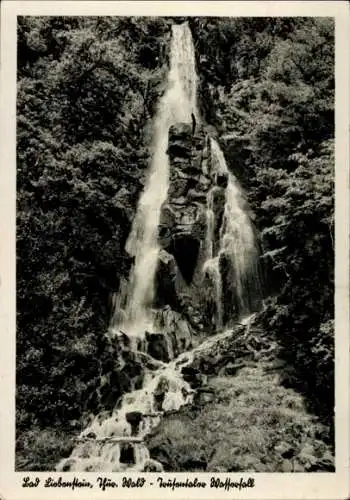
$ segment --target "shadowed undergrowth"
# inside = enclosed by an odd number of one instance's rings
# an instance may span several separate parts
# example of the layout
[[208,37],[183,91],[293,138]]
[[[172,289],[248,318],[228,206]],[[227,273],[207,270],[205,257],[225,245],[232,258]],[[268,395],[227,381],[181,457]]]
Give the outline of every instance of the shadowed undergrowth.
[[214,396],[212,401],[186,408],[176,414],[167,416],[149,441],[149,445],[152,457],[162,462],[166,470],[179,471],[211,471],[294,472],[321,471],[333,470],[333,461],[331,449],[327,443],[328,439],[327,429],[306,411],[302,397],[293,390],[279,385],[279,375],[275,372],[268,372],[269,363],[242,368],[235,377],[221,376],[210,379],[210,387],[214,389]]

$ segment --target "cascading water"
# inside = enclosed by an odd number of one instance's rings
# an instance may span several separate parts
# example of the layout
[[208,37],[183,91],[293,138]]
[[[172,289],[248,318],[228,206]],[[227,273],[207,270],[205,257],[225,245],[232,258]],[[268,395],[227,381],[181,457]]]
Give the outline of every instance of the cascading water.
[[[150,310],[154,296],[154,281],[160,247],[157,238],[161,206],[166,199],[169,185],[169,162],[167,154],[168,138],[168,131],[170,126],[179,122],[190,122],[192,113],[198,117],[196,100],[197,78],[195,66],[195,56],[191,33],[188,23],[173,25],[170,55],[170,68],[165,93],[160,102],[155,120],[155,131],[154,152],[149,176],[139,202],[137,211],[126,247],[127,252],[135,259],[127,287],[123,294],[119,296],[116,302],[116,311],[113,327],[120,327],[127,331],[128,335],[142,336],[145,330],[152,331],[153,322],[150,316]],[[121,310],[125,302],[125,310]]]
[[203,266],[203,271],[209,278],[212,284],[214,291],[214,297],[216,306],[215,315],[215,324],[218,331],[222,326],[223,319],[222,316],[222,283],[219,265],[219,257],[215,255],[215,218],[214,199],[215,187],[208,191],[207,202],[207,208],[206,212],[207,222],[206,247],[206,260]]
[[[214,225],[215,217],[213,200],[217,187],[215,186],[208,192],[207,203],[207,233],[206,237],[207,257],[203,267],[203,272],[209,276],[213,284],[216,306],[216,325],[219,330],[223,325],[224,309],[225,305],[229,316],[243,317],[254,309],[254,302],[259,302],[260,295],[259,253],[253,227],[244,206],[244,200],[242,191],[235,177],[229,171],[222,151],[217,141],[211,138],[211,147],[212,169],[215,175],[222,175],[227,177],[227,186],[225,190],[225,203],[222,222],[220,228],[217,248],[215,248],[215,236]],[[224,297],[223,288],[232,292],[230,297]],[[223,282],[223,267],[226,267],[226,287]]]
[[[102,414],[94,418],[92,422],[80,435],[71,456],[60,461],[56,468],[57,471],[119,472],[124,470],[157,472],[161,469],[155,469],[157,462],[151,460],[149,452],[143,441],[153,428],[159,424],[163,412],[176,410],[193,401],[194,392],[189,383],[183,380],[181,370],[192,362],[196,353],[205,352],[217,343],[232,335],[231,331],[227,330],[209,338],[190,351],[186,351],[168,364],[163,363],[161,368],[146,374],[142,389],[124,394],[118,409],[108,416]],[[142,417],[133,425],[130,421],[130,415]],[[252,317],[247,317],[240,322],[248,325]]]
[[[195,57],[191,34],[188,24],[172,26],[172,34],[170,67],[165,94],[160,102],[155,122],[155,137],[153,158],[148,179],[140,199],[136,215],[126,248],[129,254],[134,257],[134,263],[128,282],[123,282],[115,306],[115,313],[110,326],[114,339],[119,342],[122,330],[127,332],[126,338],[130,341],[129,349],[150,358],[151,354],[145,354],[143,335],[146,330],[153,332],[153,319],[151,311],[155,292],[154,283],[160,249],[158,242],[158,229],[162,205],[167,198],[169,183],[169,162],[167,152],[169,127],[178,123],[191,123],[191,114],[198,118],[196,99],[197,76],[195,69]],[[144,471],[162,471],[162,465],[152,460],[143,439],[160,421],[163,412],[177,410],[184,405],[192,402],[194,392],[189,383],[183,379],[181,369],[192,363],[194,354],[197,350],[206,349],[233,332],[221,331],[217,336],[213,336],[190,351],[185,351],[175,359],[172,347],[168,347],[169,363],[154,360],[146,367],[141,389],[124,394],[110,414],[102,413],[96,416],[88,427],[82,432],[70,457],[63,460],[57,466],[58,471],[92,471],[117,472],[125,470]],[[220,331],[226,323],[225,314],[230,313],[236,300],[239,318],[250,311],[254,286],[258,279],[257,265],[258,257],[253,228],[243,206],[242,193],[233,175],[229,173],[223,154],[216,141],[211,140],[211,155],[212,171],[228,179],[222,220],[218,223],[216,218],[215,197],[221,189],[217,184],[209,190],[207,200],[207,231],[205,243],[205,261],[202,273],[208,273],[214,285],[214,293],[216,305],[216,327]],[[158,326],[169,328],[174,317],[170,309],[162,313]],[[188,327],[183,330],[183,349],[188,349],[185,331],[189,332]],[[231,300],[226,296],[229,288],[233,290]],[[121,345],[120,352],[127,346]]]

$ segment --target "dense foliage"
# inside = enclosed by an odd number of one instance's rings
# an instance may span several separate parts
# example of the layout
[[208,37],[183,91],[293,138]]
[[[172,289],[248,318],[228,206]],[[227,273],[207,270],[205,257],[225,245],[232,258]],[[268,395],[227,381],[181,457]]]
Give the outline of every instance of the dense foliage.
[[[106,358],[103,334],[108,325],[110,296],[130,267],[124,246],[150,157],[151,125],[157,101],[162,92],[167,65],[171,18],[31,18],[18,19],[17,240],[17,427],[66,423],[80,417],[87,396],[98,383],[103,352]],[[244,185],[262,237],[268,296],[262,321],[277,338],[292,369],[288,380],[308,394],[317,411],[329,415],[333,410],[333,206],[334,130],[333,25],[331,19],[277,18],[191,18],[189,22],[193,33],[200,79],[199,100],[205,121],[215,129],[230,167]]]
[[292,367],[286,381],[306,393],[317,410],[328,418],[334,413],[333,362],[334,352],[333,337],[334,197],[334,28],[332,19],[324,18],[241,19],[197,19],[192,22],[198,57],[203,112],[208,122],[215,126],[231,168],[245,186],[262,237],[263,257],[265,264],[265,287],[270,298],[262,318],[267,328],[276,334],[282,348],[282,352]]
[[108,326],[110,293],[116,290],[120,276],[127,272],[129,263],[123,250],[137,199],[149,161],[150,123],[164,77],[164,65],[169,30],[161,18],[140,22],[136,19],[90,18],[43,18],[20,18],[18,26],[17,171],[17,394],[18,424],[65,422],[80,417],[86,396],[97,382],[100,371],[100,353],[103,348],[103,334]]

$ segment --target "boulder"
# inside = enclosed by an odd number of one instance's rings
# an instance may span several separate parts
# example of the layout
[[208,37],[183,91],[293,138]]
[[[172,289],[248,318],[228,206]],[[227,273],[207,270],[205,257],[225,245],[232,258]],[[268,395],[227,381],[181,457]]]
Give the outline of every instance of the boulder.
[[[168,305],[156,313],[155,320],[156,327],[167,335],[172,344],[174,356],[178,355],[191,347],[192,343],[192,333],[188,323],[184,317],[179,312],[175,311]],[[181,300],[181,295],[178,299]]]
[[162,248],[159,253],[158,261],[155,279],[156,295],[156,305],[159,307],[163,306],[167,304],[176,305],[178,301],[177,294],[176,285],[177,267],[174,256]]
[[178,140],[187,142],[186,141],[190,142],[192,139],[192,125],[189,123],[179,123],[172,125],[169,129],[169,134],[168,138],[169,142],[170,143]]
[[186,366],[181,369],[181,371],[183,379],[191,385],[191,387],[197,388],[198,387],[202,384],[202,375],[200,371],[200,370],[191,366]]
[[142,420],[143,416],[142,412],[137,411],[133,411],[131,412],[127,412],[125,416],[127,422],[130,424],[131,428],[131,435],[134,436],[138,435],[139,427],[139,425]]
[[213,190],[213,208],[215,216],[215,225],[214,230],[217,234],[221,226],[222,220],[222,216],[224,212],[226,200],[226,193],[225,189],[219,186],[216,186]]
[[165,362],[169,362],[172,358],[171,353],[171,346],[169,345],[169,341],[166,334],[162,333],[152,333],[146,332],[147,349],[147,353],[151,356],[157,360],[160,360]]
[[163,472],[164,470],[163,465],[159,462],[153,459],[149,459],[147,460],[146,460],[143,467],[142,472]]
[[58,468],[59,471],[65,472],[69,472],[76,463],[76,459],[72,458],[70,458],[63,461]]
[[201,387],[196,390],[196,392],[194,400],[195,404],[196,404],[200,405],[209,403],[215,400],[215,391],[210,387]]
[[130,339],[126,333],[120,330],[119,329],[116,333],[116,337],[115,337],[117,342],[121,348],[129,348],[131,343]]
[[215,182],[217,186],[224,188],[226,188],[228,184],[228,173],[224,172],[220,172],[216,174]]
[[120,463],[129,464],[135,464],[135,454],[134,445],[132,444],[127,443],[123,443],[119,446],[121,446],[120,451],[120,460],[119,458]]

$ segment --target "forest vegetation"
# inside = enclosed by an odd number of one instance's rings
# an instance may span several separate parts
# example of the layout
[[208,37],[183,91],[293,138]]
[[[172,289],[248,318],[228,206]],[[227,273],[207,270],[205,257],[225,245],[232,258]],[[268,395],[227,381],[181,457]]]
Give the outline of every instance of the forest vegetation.
[[[261,328],[277,344],[284,362],[282,383],[305,396],[310,409],[329,429],[329,440],[333,439],[334,381],[334,24],[330,18],[228,18],[20,17],[18,21],[17,158],[17,374],[16,412],[18,468],[43,468],[60,457],[71,436],[80,429],[83,416],[91,410],[88,396],[96,389],[105,366],[113,361],[113,354],[104,337],[111,314],[110,296],[129,272],[130,262],[124,248],[151,157],[152,122],[167,72],[171,23],[188,20],[193,35],[199,79],[199,104],[204,123],[212,129],[225,154],[228,165],[245,190],[260,239],[264,269],[265,306],[257,318]],[[128,387],[121,380],[112,397],[117,397]]]

